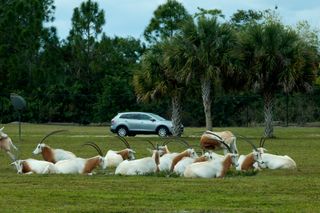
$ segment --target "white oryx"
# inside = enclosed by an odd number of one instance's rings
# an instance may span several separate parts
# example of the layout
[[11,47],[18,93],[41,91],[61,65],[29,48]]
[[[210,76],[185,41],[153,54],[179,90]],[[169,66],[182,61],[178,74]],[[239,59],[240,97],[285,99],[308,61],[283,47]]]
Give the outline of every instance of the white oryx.
[[52,164],[49,168],[49,172],[51,173],[64,174],[84,174],[91,175],[93,174],[93,170],[100,166],[102,169],[104,165],[104,157],[99,155],[94,157],[88,158],[78,158],[80,157],[64,160],[59,161],[53,165]]
[[[259,149],[251,142],[246,138],[242,136],[241,137],[253,147],[253,151],[250,153],[246,155],[240,155],[238,161],[238,165],[236,168],[236,170],[241,171],[247,171],[251,169],[255,170],[259,170],[258,165],[263,165],[264,163],[264,161],[262,159],[262,153],[260,149]],[[262,138],[260,141],[261,142]]]
[[278,155],[266,153],[264,152],[267,151],[264,147],[264,145],[266,138],[264,138],[264,139],[260,141],[260,147],[258,148],[262,154],[261,155],[263,163],[264,164],[258,164],[259,167],[263,169],[267,168],[270,169],[295,169],[297,168],[296,163],[292,158],[286,155]]
[[[236,167],[238,166],[238,154],[234,153],[228,153],[222,158],[218,158],[208,161],[193,163],[187,166],[184,172],[184,176],[186,177],[193,178],[223,178],[226,174],[226,173],[232,165]],[[225,143],[221,141],[221,143],[225,145],[227,150],[230,152],[232,152],[232,151],[229,146]]]
[[[177,157],[179,155],[181,155],[181,153],[174,152],[170,152],[168,149],[167,144],[173,141],[167,141],[157,148],[163,152],[163,153],[160,158],[159,170],[161,171],[165,171],[167,172],[172,171],[172,167],[173,159]],[[172,137],[168,139],[178,139],[178,142],[182,144],[188,148],[191,148],[189,144],[184,140],[179,137]],[[176,159],[176,163],[175,161],[174,165],[178,162]],[[193,152],[191,150],[188,150],[192,152],[189,153]],[[187,151],[186,149],[185,151]],[[193,151],[194,152],[194,149]]]
[[0,149],[5,151],[9,156],[12,160],[15,160],[16,158],[14,154],[12,153],[11,152],[11,148],[16,149],[14,150],[18,150],[16,146],[13,143],[11,139],[7,134],[3,132],[4,127],[3,126],[0,130]]
[[[108,150],[104,158],[104,164],[103,169],[107,168],[107,167],[111,168],[112,167],[116,167],[122,162],[125,160],[134,160],[135,158],[134,153],[135,155],[135,151],[132,149],[131,148],[129,143],[124,138],[120,137],[119,137],[123,143],[124,143],[127,148],[119,151]],[[103,151],[102,153],[101,149],[96,143],[92,142],[88,142],[83,145],[87,145],[91,146],[96,149],[98,153],[102,156],[104,156]]]
[[51,173],[50,171],[50,167],[52,167],[55,165],[52,163],[47,161],[32,159],[27,159],[23,160],[17,160],[10,164],[13,165],[14,165],[16,169],[18,174],[46,174]]
[[54,134],[65,131],[67,130],[56,130],[58,131],[54,131],[48,134],[41,140],[32,153],[35,155],[36,155],[41,153],[44,160],[47,161],[54,163],[55,163],[59,161],[69,159],[76,158],[76,155],[73,153],[72,152],[61,149],[55,149],[43,143],[45,139]]
[[180,138],[180,139],[188,148],[185,150],[181,152],[172,159],[172,162],[170,168],[170,172],[174,172],[180,175],[183,174],[185,167],[195,161],[196,158],[198,158],[198,156],[195,150],[190,146],[188,142]]
[[161,151],[160,151],[151,143],[153,145],[154,149],[153,151],[152,149],[152,156],[150,157],[145,157],[140,159],[132,160],[130,161],[126,160],[120,163],[118,167],[116,168],[115,173],[117,175],[143,175],[157,172],[159,171],[159,167],[160,157]]
[[187,166],[194,163],[201,162],[209,161],[214,159],[212,153],[212,152],[208,151],[210,152],[206,152],[201,156],[196,158],[186,157],[184,158],[180,161],[174,166],[173,172],[181,176],[185,175],[184,174],[184,172]]
[[187,166],[184,172],[184,176],[186,177],[193,178],[223,178],[229,169],[232,163],[234,166],[238,166],[237,165],[238,154],[229,153],[225,155],[223,159],[219,159],[202,162],[193,163]]

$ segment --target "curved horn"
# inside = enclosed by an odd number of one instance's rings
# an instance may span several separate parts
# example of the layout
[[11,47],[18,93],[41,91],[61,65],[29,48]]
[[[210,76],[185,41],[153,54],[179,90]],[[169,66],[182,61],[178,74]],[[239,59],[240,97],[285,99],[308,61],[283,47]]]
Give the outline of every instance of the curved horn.
[[157,147],[155,147],[155,145],[149,140],[146,141],[150,144],[151,144],[155,151],[156,149],[157,151]]
[[229,153],[233,153],[231,149],[228,144],[227,144],[223,141],[218,141],[221,143],[228,149]]
[[130,149],[131,148],[129,143],[128,142],[124,137],[118,136],[119,139],[124,143],[126,147]]
[[183,138],[179,137],[177,138],[182,142],[189,148],[191,148],[190,144],[185,140]]
[[205,131],[206,134],[210,134],[216,136],[220,141],[224,141],[221,137],[213,132],[206,130],[208,131]]
[[261,137],[260,142],[260,147],[264,148],[262,147],[264,147],[265,140],[266,142],[266,137]]
[[83,146],[86,145],[93,146],[91,147],[95,148],[99,155],[102,156],[104,155],[101,150],[100,148],[96,143],[92,142],[87,142],[83,144]]
[[164,146],[171,142],[172,142],[172,138],[174,137],[171,136],[169,137],[161,137],[161,139],[165,139],[165,140],[162,144],[162,146]]
[[171,139],[175,139],[179,141],[178,142],[182,144],[188,148],[191,146],[185,141],[179,137],[176,136],[172,136]]
[[59,132],[69,131],[67,130],[55,130],[57,131],[53,131],[48,134],[44,137],[42,139],[39,143],[43,143],[45,139],[46,139],[50,136],[54,134],[61,133]]
[[254,149],[256,151],[258,151],[256,146],[250,141],[249,140],[249,139],[244,136],[241,135],[237,135],[240,137],[245,141],[251,145]]

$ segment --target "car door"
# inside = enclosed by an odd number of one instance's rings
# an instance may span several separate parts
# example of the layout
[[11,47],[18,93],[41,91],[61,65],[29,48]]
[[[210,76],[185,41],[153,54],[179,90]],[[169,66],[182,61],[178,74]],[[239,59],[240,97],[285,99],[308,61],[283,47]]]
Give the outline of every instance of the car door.
[[142,131],[149,132],[154,132],[156,128],[156,120],[150,116],[146,114],[141,114],[139,115],[140,123],[140,127]]
[[140,131],[141,127],[140,128],[141,124],[139,123],[141,123],[139,118],[139,114],[130,114],[130,115],[126,122],[127,122],[127,125],[129,129],[129,131]]

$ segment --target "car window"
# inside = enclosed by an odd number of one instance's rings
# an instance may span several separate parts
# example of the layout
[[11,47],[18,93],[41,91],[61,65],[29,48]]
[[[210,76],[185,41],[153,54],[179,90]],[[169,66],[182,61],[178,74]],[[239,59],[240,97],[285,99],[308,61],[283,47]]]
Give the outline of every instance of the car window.
[[162,117],[158,115],[151,113],[153,117],[154,116],[157,120],[164,121],[167,120]]
[[134,115],[132,114],[124,114],[119,117],[122,119],[134,119]]
[[140,115],[138,114],[132,114],[131,120],[132,119],[136,119],[136,120],[140,119]]
[[149,116],[144,114],[140,114],[139,116],[140,120],[149,120],[152,118]]

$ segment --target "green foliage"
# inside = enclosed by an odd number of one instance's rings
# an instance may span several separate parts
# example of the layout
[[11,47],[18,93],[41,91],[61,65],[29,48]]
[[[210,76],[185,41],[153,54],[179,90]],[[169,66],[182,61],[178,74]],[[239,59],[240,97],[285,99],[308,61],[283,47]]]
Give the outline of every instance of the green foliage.
[[0,86],[5,92],[22,90],[26,92],[31,92],[34,87],[34,78],[38,60],[40,44],[45,29],[42,24],[52,20],[52,14],[54,10],[53,0],[34,0],[26,1],[14,0],[12,1],[1,1],[0,6],[1,19],[0,20],[0,27],[1,31],[0,38],[0,71],[1,79]]
[[192,18],[181,3],[175,0],[167,0],[167,2],[161,5],[154,11],[154,15],[144,32],[144,36],[147,41],[152,44],[173,36],[175,34],[181,29],[181,25],[187,20]]
[[245,26],[249,24],[256,23],[262,20],[264,16],[264,12],[265,13],[268,11],[255,11],[250,9],[248,10],[238,10],[231,16],[230,20],[231,24],[238,28],[241,27]]
[[[258,73],[251,74],[252,69],[269,69],[284,71],[281,66],[266,65],[266,61],[275,62],[279,59],[271,57],[272,49],[280,49],[280,53],[289,56],[280,62],[285,65],[292,61],[295,66],[288,79],[284,73],[272,72],[267,83],[275,83],[274,79],[279,79],[275,101],[274,120],[282,125],[287,119],[288,107],[288,122],[304,125],[319,120],[319,76],[319,46],[318,31],[311,29],[307,22],[300,22],[296,28],[284,26],[273,11],[239,11],[232,16],[231,26],[222,21],[222,11],[216,9],[208,10],[199,8],[199,13],[194,16],[189,15],[181,2],[169,0],[157,8],[145,31],[148,49],[139,40],[132,38],[107,37],[102,31],[105,23],[105,13],[95,1],[85,1],[75,8],[72,20],[72,28],[67,40],[59,40],[56,27],[47,27],[54,18],[55,5],[53,0],[32,0],[28,1],[14,0],[0,1],[0,89],[0,121],[7,123],[18,120],[18,113],[14,111],[9,98],[11,93],[17,93],[27,99],[27,109],[21,113],[23,122],[74,122],[85,124],[92,122],[108,122],[118,111],[148,111],[157,113],[170,119],[173,111],[171,96],[181,93],[181,119],[184,126],[204,126],[205,122],[201,91],[200,76],[210,77],[212,100],[212,118],[214,126],[259,125],[263,120],[263,101],[252,91],[252,87],[263,84],[246,84],[257,79]],[[256,34],[266,33],[266,27],[279,23],[280,32],[269,30],[266,34],[271,35],[269,41],[266,36],[262,40],[266,45],[258,49],[251,48],[239,51],[232,51],[239,41],[248,39],[248,43],[254,44],[247,32],[257,26]],[[296,45],[296,50],[282,47],[290,42]],[[284,90],[290,92],[287,108]],[[182,39],[183,35],[194,36],[192,41]],[[311,93],[305,94],[300,93],[301,88],[307,89]],[[239,26],[237,37],[234,36],[235,25]],[[165,47],[170,54],[165,55],[162,51]],[[135,85],[137,80],[140,85],[141,92]],[[140,102],[143,98],[149,99],[148,103]],[[155,43],[159,44],[160,53],[156,48]],[[252,56],[257,56],[258,60],[251,60]],[[187,28],[181,28],[186,21]],[[289,39],[299,38],[297,42]],[[284,37],[284,33],[291,36]],[[246,89],[251,92],[242,92]]]

